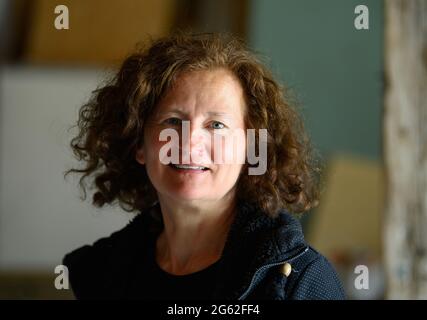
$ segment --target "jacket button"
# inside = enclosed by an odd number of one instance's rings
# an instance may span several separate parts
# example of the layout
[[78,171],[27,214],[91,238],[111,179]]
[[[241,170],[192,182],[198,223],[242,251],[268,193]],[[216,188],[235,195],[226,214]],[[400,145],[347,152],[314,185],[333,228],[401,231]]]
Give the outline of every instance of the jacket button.
[[289,276],[292,270],[292,266],[288,263],[284,263],[283,265],[282,263],[281,269],[281,273],[287,277]]

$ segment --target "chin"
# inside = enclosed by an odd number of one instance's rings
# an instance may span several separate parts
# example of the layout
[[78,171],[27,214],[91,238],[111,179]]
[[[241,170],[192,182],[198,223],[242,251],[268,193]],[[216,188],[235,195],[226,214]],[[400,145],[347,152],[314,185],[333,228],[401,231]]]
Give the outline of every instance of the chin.
[[181,200],[200,200],[207,199],[207,195],[204,193],[199,192],[201,191],[195,190],[193,191],[187,191],[171,192],[171,195],[175,198]]
[[185,188],[181,187],[181,188],[177,187],[173,188],[168,188],[167,193],[170,197],[181,200],[205,200],[212,199],[213,197],[212,190],[209,188],[204,187],[206,186],[190,186],[186,186]]

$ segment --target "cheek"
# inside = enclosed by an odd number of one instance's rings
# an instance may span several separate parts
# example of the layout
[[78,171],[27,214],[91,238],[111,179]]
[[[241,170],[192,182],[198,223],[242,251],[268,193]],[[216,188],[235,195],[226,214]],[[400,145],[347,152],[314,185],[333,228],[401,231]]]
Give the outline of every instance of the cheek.
[[144,153],[147,160],[148,161],[159,161],[159,153],[163,145],[164,145],[168,142],[166,141],[159,141],[159,135],[151,134],[147,136],[145,145],[144,146]]
[[[218,157],[221,158],[221,163],[232,165],[241,165],[245,163],[246,155],[246,139],[244,133],[232,136],[228,136],[223,139],[221,143],[218,147],[220,150],[220,154],[218,154]],[[214,146],[214,154],[215,150],[216,146]]]

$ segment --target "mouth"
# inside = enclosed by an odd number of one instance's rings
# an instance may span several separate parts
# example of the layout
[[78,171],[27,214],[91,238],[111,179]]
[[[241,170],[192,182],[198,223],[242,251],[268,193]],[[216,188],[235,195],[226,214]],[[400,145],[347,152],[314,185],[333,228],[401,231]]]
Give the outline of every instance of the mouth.
[[207,167],[195,165],[191,165],[183,164],[184,165],[176,164],[169,164],[168,166],[175,170],[183,172],[192,172],[197,173],[209,171],[210,169]]

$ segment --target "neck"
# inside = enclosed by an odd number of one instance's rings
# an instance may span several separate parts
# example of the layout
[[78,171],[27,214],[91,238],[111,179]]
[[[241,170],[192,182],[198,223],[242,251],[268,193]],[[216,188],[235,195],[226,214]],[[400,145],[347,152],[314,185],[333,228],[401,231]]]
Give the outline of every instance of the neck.
[[163,218],[164,228],[157,240],[156,247],[156,258],[157,262],[162,269],[172,274],[182,275],[192,273],[203,269],[215,262],[220,258],[227,238],[228,232],[234,218],[236,209],[235,197],[226,197],[218,201],[201,202],[197,201],[182,203],[159,197],[160,206]]

